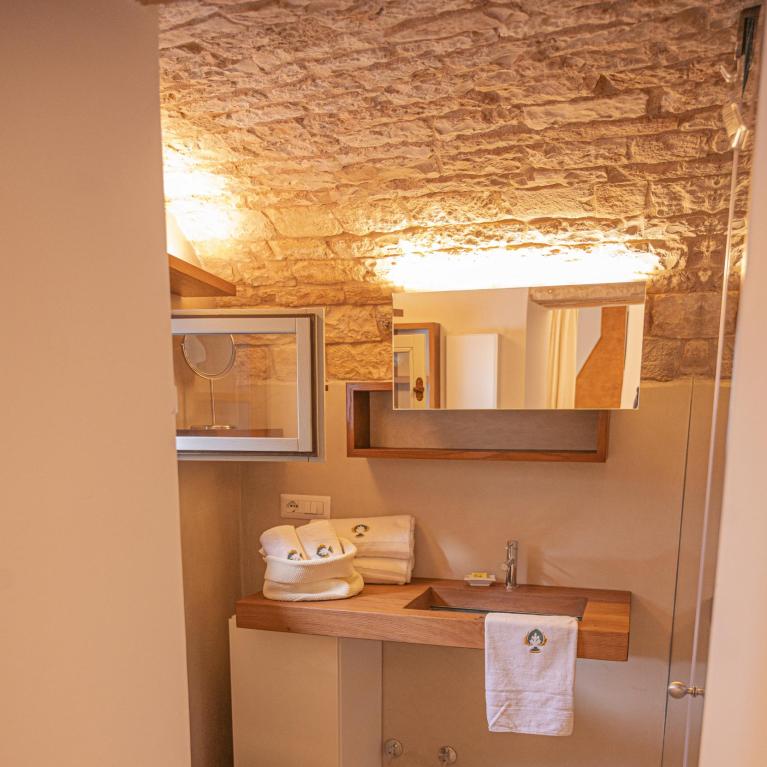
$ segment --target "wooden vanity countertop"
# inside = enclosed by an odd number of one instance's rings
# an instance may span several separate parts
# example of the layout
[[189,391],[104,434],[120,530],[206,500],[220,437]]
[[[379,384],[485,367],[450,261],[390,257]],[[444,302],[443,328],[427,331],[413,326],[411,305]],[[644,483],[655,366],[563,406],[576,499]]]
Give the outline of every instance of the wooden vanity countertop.
[[415,579],[405,586],[367,585],[359,595],[346,599],[315,602],[288,602],[268,600],[260,592],[240,599],[236,604],[237,627],[244,628],[376,640],[484,649],[484,614],[436,609],[432,607],[466,607],[496,611],[583,615],[578,624],[578,658],[623,661],[628,659],[630,624],[631,593],[626,591],[523,585],[508,593],[499,583],[486,588],[472,587],[459,580]]

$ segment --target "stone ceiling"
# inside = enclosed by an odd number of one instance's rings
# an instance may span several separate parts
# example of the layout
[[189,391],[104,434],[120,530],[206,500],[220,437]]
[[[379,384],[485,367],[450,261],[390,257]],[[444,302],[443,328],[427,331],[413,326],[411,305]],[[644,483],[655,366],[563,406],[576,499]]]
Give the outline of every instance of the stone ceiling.
[[[238,303],[266,306],[328,306],[328,365],[334,378],[385,377],[388,371],[387,320],[393,267],[404,258],[431,257],[435,276],[456,259],[476,259],[480,270],[515,256],[545,272],[575,259],[599,273],[615,252],[658,255],[663,272],[651,284],[644,375],[661,379],[710,372],[724,242],[731,162],[719,112],[730,94],[718,68],[732,58],[739,1],[621,0],[612,3],[581,0],[490,2],[483,0],[281,0],[185,0],[160,6],[160,55],[167,202],[208,268],[238,283]],[[737,209],[744,212],[748,177],[744,172]],[[595,259],[607,247],[607,262]]]

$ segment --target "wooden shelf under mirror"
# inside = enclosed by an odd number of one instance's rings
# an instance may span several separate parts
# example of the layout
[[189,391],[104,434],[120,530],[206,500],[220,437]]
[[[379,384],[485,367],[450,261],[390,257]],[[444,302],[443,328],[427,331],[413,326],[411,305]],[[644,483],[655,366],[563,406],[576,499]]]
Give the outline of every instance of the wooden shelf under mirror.
[[536,411],[396,411],[392,409],[391,386],[389,382],[347,383],[346,397],[347,456],[364,458],[551,462],[606,462],[609,431],[609,411],[580,410]]
[[203,297],[236,296],[236,285],[180,258],[168,254],[171,293],[177,295],[185,297]]

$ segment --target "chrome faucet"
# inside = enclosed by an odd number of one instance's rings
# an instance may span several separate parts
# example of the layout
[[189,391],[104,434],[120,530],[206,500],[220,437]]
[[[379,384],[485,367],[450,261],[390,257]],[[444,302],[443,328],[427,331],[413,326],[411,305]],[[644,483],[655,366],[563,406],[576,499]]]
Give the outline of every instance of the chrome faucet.
[[506,544],[506,559],[504,567],[505,571],[505,584],[506,590],[512,590],[517,588],[518,552],[518,540],[508,540]]

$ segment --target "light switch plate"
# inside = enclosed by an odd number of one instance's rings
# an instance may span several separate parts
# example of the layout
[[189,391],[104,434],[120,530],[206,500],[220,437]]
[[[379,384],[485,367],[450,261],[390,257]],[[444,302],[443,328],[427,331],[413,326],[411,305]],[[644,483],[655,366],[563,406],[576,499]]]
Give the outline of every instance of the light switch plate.
[[313,519],[330,518],[331,499],[330,496],[323,496],[292,494],[280,494],[280,513],[282,518],[309,519]]

